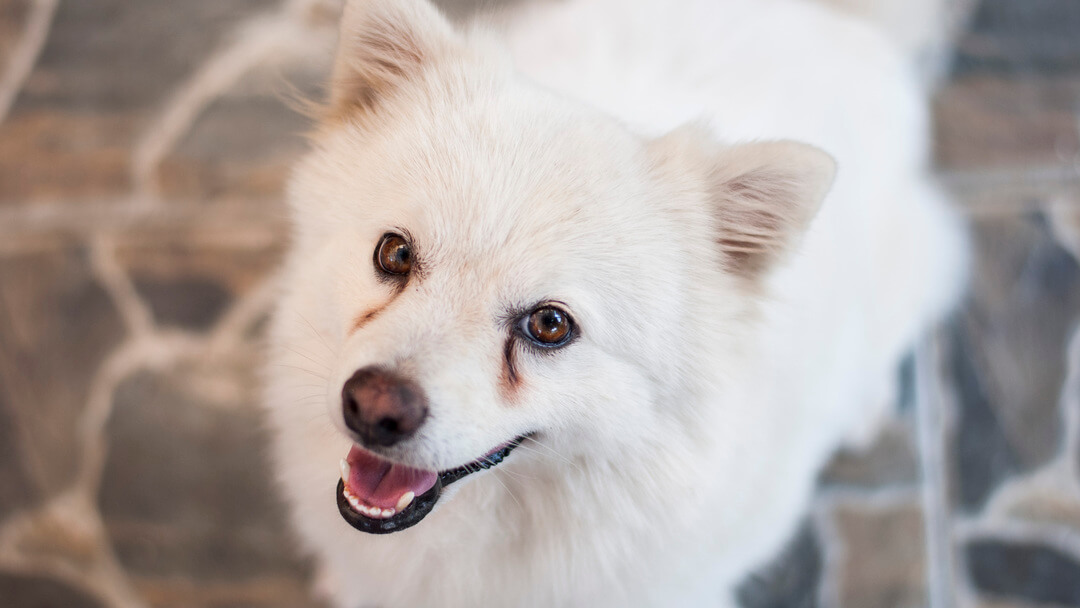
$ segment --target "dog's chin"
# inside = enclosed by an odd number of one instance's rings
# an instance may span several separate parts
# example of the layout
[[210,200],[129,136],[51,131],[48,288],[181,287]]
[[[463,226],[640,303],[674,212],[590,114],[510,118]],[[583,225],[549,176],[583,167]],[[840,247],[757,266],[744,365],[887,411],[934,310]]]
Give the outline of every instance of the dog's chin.
[[497,466],[519,445],[532,434],[525,434],[498,446],[480,458],[458,467],[438,472],[415,469],[394,463],[357,446],[351,449],[347,458],[342,460],[342,476],[336,488],[336,500],[339,511],[346,522],[359,531],[374,534],[386,534],[407,529],[417,524],[431,512],[438,501],[443,488],[471,474]]

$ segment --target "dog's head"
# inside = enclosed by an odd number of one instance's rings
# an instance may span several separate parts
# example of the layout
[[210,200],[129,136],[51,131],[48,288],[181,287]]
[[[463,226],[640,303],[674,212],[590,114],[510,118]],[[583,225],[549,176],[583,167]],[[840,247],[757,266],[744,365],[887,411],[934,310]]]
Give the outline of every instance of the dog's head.
[[694,426],[693,404],[720,370],[703,369],[703,352],[736,347],[761,279],[808,224],[832,180],[833,161],[815,148],[786,141],[726,147],[709,142],[702,128],[688,127],[658,139],[638,136],[611,118],[526,82],[489,40],[456,33],[433,8],[417,0],[351,1],[345,11],[329,101],[311,153],[297,168],[290,190],[296,232],[286,274],[286,294],[276,320],[271,398],[285,442],[303,434],[310,445],[292,451],[329,469],[338,463],[322,461],[325,450],[340,450],[339,509],[352,526],[368,532],[394,532],[416,523],[431,510],[443,486],[496,464],[522,443],[512,459],[558,453],[551,465],[601,452],[610,456],[654,444],[661,428]]

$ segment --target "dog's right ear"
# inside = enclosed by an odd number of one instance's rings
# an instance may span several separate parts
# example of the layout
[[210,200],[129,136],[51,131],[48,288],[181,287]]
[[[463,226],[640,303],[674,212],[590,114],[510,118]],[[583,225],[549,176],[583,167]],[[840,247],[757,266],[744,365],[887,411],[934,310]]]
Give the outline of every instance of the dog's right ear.
[[344,116],[358,110],[364,112],[374,109],[381,99],[425,69],[426,65],[449,52],[455,43],[455,35],[446,19],[426,0],[348,0],[341,21],[339,46],[334,65],[330,89],[329,113],[334,116]]
[[788,254],[808,227],[832,185],[837,165],[829,154],[811,145],[792,141],[753,142],[730,146],[721,146],[711,141],[704,127],[690,124],[652,142],[652,150],[659,163],[674,168],[676,178],[698,184],[714,221],[715,238],[729,272],[754,281]]

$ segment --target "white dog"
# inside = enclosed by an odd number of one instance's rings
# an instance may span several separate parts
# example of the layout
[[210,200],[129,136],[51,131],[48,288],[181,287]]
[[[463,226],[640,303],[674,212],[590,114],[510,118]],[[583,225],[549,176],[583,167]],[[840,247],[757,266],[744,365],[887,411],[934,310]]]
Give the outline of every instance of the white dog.
[[329,101],[311,153],[298,165],[289,190],[295,229],[274,326],[267,403],[275,433],[274,454],[296,527],[320,565],[322,588],[340,607],[615,606],[733,606],[732,586],[782,547],[803,513],[819,467],[839,443],[866,436],[889,402],[896,362],[926,324],[945,311],[963,283],[963,231],[924,176],[927,142],[923,101],[901,57],[875,31],[818,5],[787,0],[570,0],[523,7],[503,22],[504,41],[484,27],[459,32],[422,0],[353,0],[345,11]]

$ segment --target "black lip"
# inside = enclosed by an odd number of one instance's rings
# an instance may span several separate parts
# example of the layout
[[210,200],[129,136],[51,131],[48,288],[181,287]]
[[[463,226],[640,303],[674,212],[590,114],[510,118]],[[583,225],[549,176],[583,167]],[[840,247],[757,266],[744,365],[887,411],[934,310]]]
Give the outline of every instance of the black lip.
[[389,518],[383,519],[370,518],[354,510],[344,495],[344,480],[339,480],[336,491],[336,500],[339,511],[345,521],[357,530],[372,534],[386,534],[403,530],[416,525],[433,509],[439,498],[442,488],[474,472],[491,468],[502,462],[529,435],[523,435],[516,438],[496,453],[464,466],[441,472],[432,488],[414,499],[408,507]]
[[336,497],[338,509],[343,518],[354,528],[363,532],[374,534],[386,534],[406,529],[414,525],[424,518],[433,508],[439,497],[442,486],[441,479],[437,479],[433,487],[423,494],[416,497],[410,505],[390,518],[382,519],[370,518],[354,510],[348,502],[344,495],[344,481],[340,479],[337,486]]

